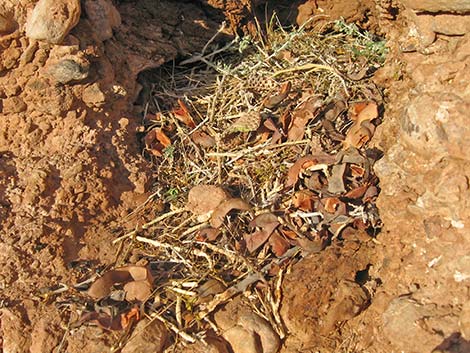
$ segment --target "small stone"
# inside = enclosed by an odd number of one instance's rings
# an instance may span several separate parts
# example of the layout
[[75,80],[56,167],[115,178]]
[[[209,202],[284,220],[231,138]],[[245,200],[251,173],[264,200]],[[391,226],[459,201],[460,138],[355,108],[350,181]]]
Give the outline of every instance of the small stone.
[[3,54],[3,64],[6,69],[10,69],[16,66],[16,65],[21,54],[21,52],[18,48],[14,48],[10,47],[11,48],[6,49]]
[[122,353],[132,353],[136,352],[143,353],[158,353],[162,352],[166,344],[168,333],[164,325],[159,321],[155,320],[151,322],[142,319],[136,326],[128,342],[122,350]]
[[106,95],[105,97],[105,95],[101,90],[98,83],[95,83],[90,86],[84,89],[83,93],[82,98],[85,104],[89,107],[98,107],[102,106],[105,102]]
[[56,80],[61,83],[68,83],[74,81],[79,81],[84,79],[88,77],[89,69],[88,65],[84,63],[78,61],[71,58],[67,58],[60,61],[48,67],[47,72]]
[[221,310],[215,313],[214,319],[216,323],[220,328],[223,336],[229,343],[234,353],[277,353],[280,347],[280,339],[271,326],[267,321],[256,314],[246,305],[241,302],[240,298],[236,298],[230,302]]
[[99,40],[104,41],[111,38],[113,35],[113,29],[121,24],[121,17],[119,13],[112,3],[108,0],[86,0],[84,4],[86,13],[89,20],[95,33]]
[[17,26],[16,22],[12,19],[4,15],[1,15],[0,13],[0,33],[9,33],[13,32],[16,28]]
[[81,9],[80,4],[80,0],[39,0],[26,23],[26,35],[30,38],[44,41],[55,44],[60,44],[69,32],[78,22],[80,18]]
[[11,98],[4,99],[3,102],[3,113],[7,114],[18,113],[25,111],[27,107],[25,103],[21,98],[17,97],[9,97]]

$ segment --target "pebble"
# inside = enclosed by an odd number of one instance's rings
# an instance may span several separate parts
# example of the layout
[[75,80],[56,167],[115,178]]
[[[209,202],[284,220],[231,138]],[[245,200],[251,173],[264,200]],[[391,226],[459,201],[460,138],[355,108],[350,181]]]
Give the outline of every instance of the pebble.
[[79,21],[81,12],[80,0],[39,0],[26,23],[26,36],[32,39],[44,41],[54,44],[60,44],[69,32]]
[[48,74],[54,78],[57,81],[61,83],[68,83],[74,81],[80,81],[88,77],[89,71],[89,67],[83,63],[77,61],[72,58],[67,58],[49,66],[47,70]]
[[85,11],[95,33],[99,40],[104,41],[111,38],[113,35],[113,29],[121,24],[121,17],[119,13],[112,3],[108,0],[85,0],[84,5]]
[[98,83],[95,83],[85,88],[82,95],[82,98],[85,104],[90,107],[98,107],[102,106],[105,102],[106,97],[105,95],[101,90]]

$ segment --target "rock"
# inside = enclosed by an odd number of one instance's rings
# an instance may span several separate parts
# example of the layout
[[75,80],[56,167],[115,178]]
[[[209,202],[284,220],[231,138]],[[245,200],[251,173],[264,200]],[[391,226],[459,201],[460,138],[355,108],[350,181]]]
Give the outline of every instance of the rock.
[[205,343],[197,341],[196,343],[189,345],[178,345],[176,350],[176,352],[193,353],[229,353],[230,351],[226,342],[222,338],[218,337],[212,337],[210,336],[205,338]]
[[21,55],[21,51],[17,48],[14,48],[10,47],[3,52],[3,64],[6,69],[10,69],[16,66],[17,62]]
[[85,104],[89,107],[98,107],[102,106],[105,102],[106,95],[105,97],[105,95],[101,90],[98,83],[95,83],[90,86],[84,89],[83,93],[82,98]]
[[453,12],[464,13],[470,11],[470,2],[467,0],[403,0],[404,5],[416,11],[429,12]]
[[151,322],[147,320],[141,320],[136,326],[128,342],[122,350],[122,353],[133,353],[137,352],[142,353],[157,353],[162,352],[166,344],[168,333],[164,325],[159,321],[155,320]]
[[112,3],[108,0],[86,0],[84,4],[85,10],[88,18],[93,28],[98,39],[102,41],[109,39],[113,36],[113,29],[121,24],[121,17],[119,13]]
[[400,351],[410,353],[430,352],[440,343],[441,338],[435,335],[431,332],[426,331],[420,323],[432,314],[434,308],[422,305],[408,298],[402,297],[398,297],[391,302],[382,316],[384,333],[391,343]]
[[61,329],[56,324],[52,323],[50,318],[42,318],[34,325],[33,330],[31,336],[31,341],[30,353],[53,352],[55,347],[58,345],[61,337]]
[[459,326],[461,334],[465,340],[470,340],[470,300],[463,305],[459,320]]
[[0,328],[0,336],[2,339],[2,343],[1,347],[3,352],[14,353],[22,353],[27,351],[30,344],[27,337],[28,335],[22,320],[20,314],[8,309],[1,309],[0,312],[1,327]]
[[55,44],[60,44],[69,32],[79,21],[81,11],[80,0],[39,0],[26,23],[26,35],[30,38],[44,41]]
[[15,21],[11,18],[5,15],[0,14],[0,33],[9,33],[13,32],[16,29],[17,25]]
[[89,71],[89,64],[77,58],[70,57],[59,61],[53,64],[48,65],[47,69],[47,73],[51,76],[57,81],[61,83],[68,83],[74,81],[80,81],[88,77]]
[[28,108],[27,107],[25,103],[21,98],[17,97],[9,97],[11,98],[4,99],[3,102],[3,112],[4,114],[8,114],[19,113],[24,111]]
[[230,302],[221,310],[216,313],[214,319],[216,323],[221,330],[223,337],[229,342],[234,353],[276,353],[280,347],[280,339],[268,322],[256,314],[247,306],[243,304],[239,298]]

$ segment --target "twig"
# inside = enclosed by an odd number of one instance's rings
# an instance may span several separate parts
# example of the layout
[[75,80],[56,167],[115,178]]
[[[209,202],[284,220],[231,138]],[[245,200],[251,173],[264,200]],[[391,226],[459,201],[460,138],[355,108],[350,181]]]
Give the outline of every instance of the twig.
[[[169,217],[185,212],[186,210],[185,208],[181,208],[176,210],[168,212],[143,225],[142,224],[141,230],[145,230],[157,223],[164,220]],[[136,229],[118,238],[113,241],[113,244],[115,244],[126,239],[135,235],[139,232],[139,229]]]

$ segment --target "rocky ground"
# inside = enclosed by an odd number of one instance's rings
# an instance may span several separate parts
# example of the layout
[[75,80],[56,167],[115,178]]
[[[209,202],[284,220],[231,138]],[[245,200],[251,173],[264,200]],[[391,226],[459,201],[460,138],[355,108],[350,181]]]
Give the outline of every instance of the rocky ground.
[[[234,28],[247,32],[253,31],[252,12],[264,13],[265,1],[177,1],[39,0],[6,0],[0,3],[0,265],[0,319],[1,345],[3,352],[107,352],[118,336],[103,333],[101,328],[85,326],[71,330],[64,306],[47,288],[63,283],[71,288],[77,279],[76,260],[89,260],[94,266],[112,264],[116,250],[111,241],[117,237],[111,230],[132,230],[138,221],[126,216],[147,200],[153,179],[148,163],[141,156],[141,143],[137,137],[141,108],[135,104],[140,87],[136,77],[144,70],[201,50],[225,20]],[[374,241],[358,242],[353,237],[340,248],[330,247],[296,264],[284,279],[281,315],[289,334],[282,344],[282,352],[468,352],[470,348],[470,241],[467,237],[470,163],[467,154],[470,131],[466,121],[469,105],[470,7],[465,0],[430,0],[320,1],[268,2],[266,10],[276,8],[286,20],[303,22],[312,16],[336,18],[340,16],[388,38],[389,54],[385,67],[375,74],[375,82],[386,89],[385,119],[371,142],[385,154],[375,167],[380,180],[379,208],[384,227]],[[255,352],[272,352],[270,331],[234,300],[216,315],[221,327],[229,318],[239,325],[234,338],[224,335],[234,353],[247,351],[235,342],[254,329],[262,343]],[[122,352],[161,352],[169,333],[156,323]],[[210,348],[197,344],[178,350],[228,352],[227,343],[218,336],[209,340]],[[359,287],[363,277],[373,284],[365,301],[362,292],[347,286]],[[159,211],[151,206],[146,217],[151,220]],[[342,312],[340,326],[330,312]],[[231,37],[229,31],[218,38]],[[342,293],[356,293],[345,298]]]

